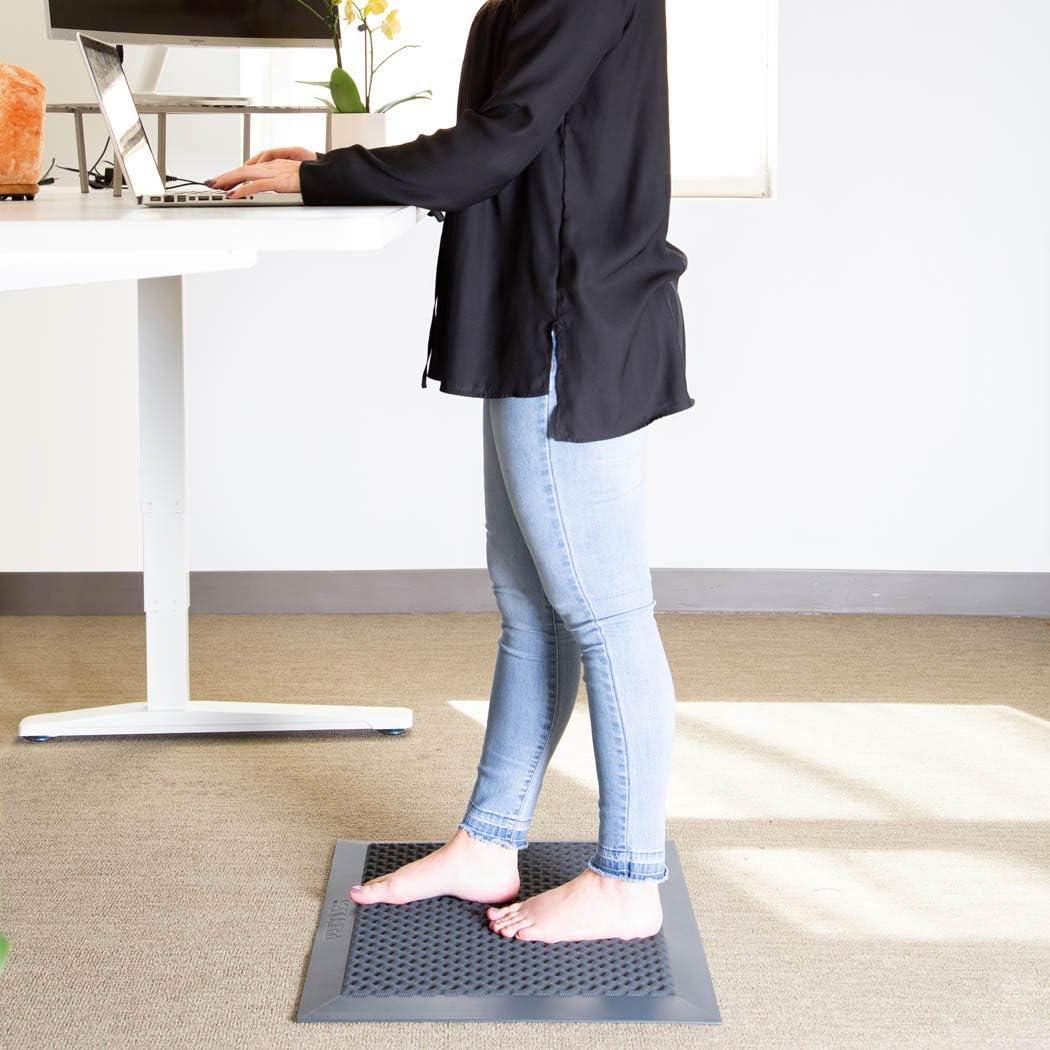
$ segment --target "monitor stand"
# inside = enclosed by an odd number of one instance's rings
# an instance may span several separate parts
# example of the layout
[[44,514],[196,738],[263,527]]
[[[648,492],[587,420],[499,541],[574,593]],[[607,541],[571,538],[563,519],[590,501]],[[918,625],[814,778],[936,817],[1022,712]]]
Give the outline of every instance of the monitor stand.
[[178,94],[146,93],[134,92],[134,98],[136,105],[143,108],[152,106],[177,108],[180,106],[195,107],[241,108],[253,105],[253,99],[246,96],[201,96]]
[[240,107],[251,105],[253,99],[243,96],[226,96],[175,94],[160,93],[156,90],[166,61],[168,49],[166,45],[146,45],[120,49],[122,62],[131,87],[136,104],[142,106],[197,106]]

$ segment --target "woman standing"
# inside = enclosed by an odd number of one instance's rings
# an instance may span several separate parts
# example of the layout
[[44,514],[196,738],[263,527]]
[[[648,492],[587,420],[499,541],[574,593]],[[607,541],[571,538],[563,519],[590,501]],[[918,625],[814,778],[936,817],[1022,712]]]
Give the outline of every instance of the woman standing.
[[[236,197],[267,191],[301,192],[306,204],[402,204],[424,206],[444,222],[436,278],[436,301],[422,383],[434,377],[445,392],[482,398],[487,563],[502,622],[483,749],[463,819],[450,841],[428,856],[350,891],[357,903],[400,903],[443,894],[489,903],[489,927],[503,936],[546,941],[649,937],[663,924],[657,884],[668,878],[664,858],[666,794],[675,721],[674,687],[656,622],[645,535],[643,476],[647,424],[695,404],[686,387],[684,326],[677,285],[686,257],[666,240],[670,193],[665,0],[488,0],[473,21],[463,62],[457,124],[405,144],[369,150],[357,145],[320,155],[298,147],[269,150],[211,182]],[[518,903],[517,850],[524,847],[543,776],[574,706],[582,667],[586,684],[599,784],[599,845],[583,872],[566,884]]]

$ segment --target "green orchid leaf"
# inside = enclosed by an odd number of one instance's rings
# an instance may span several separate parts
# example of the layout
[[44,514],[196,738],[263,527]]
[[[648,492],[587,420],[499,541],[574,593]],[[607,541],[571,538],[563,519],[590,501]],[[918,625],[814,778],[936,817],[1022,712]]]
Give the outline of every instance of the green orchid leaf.
[[325,106],[330,113],[334,113],[338,112],[336,108],[331,101],[317,96],[315,96],[315,100]]
[[297,80],[296,83],[313,86],[318,86],[326,88],[330,88],[330,80],[321,81],[305,80]]
[[9,956],[10,948],[8,940],[2,935],[0,935],[0,972],[2,972]]
[[377,112],[384,113],[403,103],[414,100],[432,99],[432,92],[429,88],[415,94],[390,102],[379,108]]
[[332,72],[329,86],[332,94],[333,101],[338,112],[343,113],[364,113],[366,109],[362,101],[358,87],[352,76],[344,69],[336,67]]

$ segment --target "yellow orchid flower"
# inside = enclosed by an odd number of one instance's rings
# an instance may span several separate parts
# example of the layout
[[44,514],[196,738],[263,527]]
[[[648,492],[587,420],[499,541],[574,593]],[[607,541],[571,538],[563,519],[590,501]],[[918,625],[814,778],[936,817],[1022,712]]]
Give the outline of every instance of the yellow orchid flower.
[[356,20],[356,10],[353,3],[347,0],[344,11],[344,18],[348,24],[353,24]]
[[363,10],[365,16],[373,14],[379,15],[384,13],[388,6],[388,0],[368,0]]
[[[394,9],[389,12],[380,26],[381,30],[388,39],[393,40],[400,32],[402,27],[398,15],[398,9]],[[380,2],[380,0],[371,0],[371,2]]]

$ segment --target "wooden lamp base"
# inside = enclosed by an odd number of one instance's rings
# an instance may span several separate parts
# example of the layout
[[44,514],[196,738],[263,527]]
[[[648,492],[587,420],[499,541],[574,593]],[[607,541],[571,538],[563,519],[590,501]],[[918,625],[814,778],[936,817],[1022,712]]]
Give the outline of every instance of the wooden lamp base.
[[28,184],[24,183],[20,184],[7,184],[0,182],[0,200],[11,199],[17,200],[32,199],[39,191],[40,187],[36,184]]

